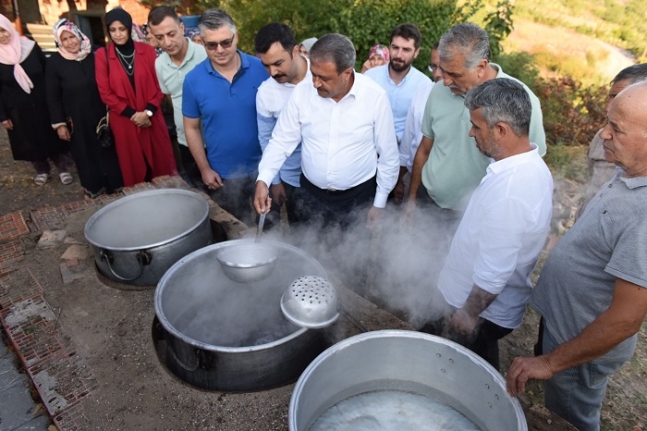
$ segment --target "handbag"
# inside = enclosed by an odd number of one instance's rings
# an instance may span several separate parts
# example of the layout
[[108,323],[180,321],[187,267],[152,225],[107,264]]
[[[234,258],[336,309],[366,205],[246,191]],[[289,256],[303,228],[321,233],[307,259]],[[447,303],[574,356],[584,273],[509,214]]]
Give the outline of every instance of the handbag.
[[96,128],[97,140],[99,144],[102,148],[106,148],[110,147],[114,145],[114,138],[111,130],[109,124],[109,111],[107,111],[105,116],[101,118]]
[[[110,147],[114,145],[114,137],[109,125],[109,109],[106,105],[106,115],[102,117],[96,127],[97,140],[99,144],[102,148],[106,148]],[[107,51],[107,46],[105,49],[107,66],[108,68],[108,77],[109,75],[109,63]]]

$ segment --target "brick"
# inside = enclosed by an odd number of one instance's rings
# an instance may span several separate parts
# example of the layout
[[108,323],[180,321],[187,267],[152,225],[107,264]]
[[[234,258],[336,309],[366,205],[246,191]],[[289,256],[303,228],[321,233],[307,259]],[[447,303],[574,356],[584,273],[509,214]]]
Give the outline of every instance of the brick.
[[162,177],[157,177],[152,180],[152,183],[159,188],[174,188],[174,189],[178,188],[182,189],[191,190],[191,186],[184,181],[180,176],[160,176]]
[[0,270],[4,270],[15,267],[13,266],[20,261],[24,258],[25,250],[23,245],[20,239],[15,240],[0,244]]
[[21,213],[19,212],[15,212],[6,215],[0,218],[0,243],[13,240],[29,232],[29,229]]
[[82,399],[86,398],[98,388],[98,383],[85,360],[74,353],[60,352],[37,365],[29,368],[28,372],[32,377],[34,384],[51,416],[56,416],[71,406],[75,405]]
[[29,268],[21,268],[10,273],[0,277],[0,308],[7,309],[15,303],[34,297],[43,293],[43,287],[33,275]]
[[143,182],[130,187],[127,187],[122,190],[123,194],[127,196],[135,194],[143,191],[154,190],[155,190],[155,188],[151,183]]
[[37,210],[30,211],[30,217],[38,231],[53,230],[64,227],[65,219],[65,212],[59,207],[44,207]]

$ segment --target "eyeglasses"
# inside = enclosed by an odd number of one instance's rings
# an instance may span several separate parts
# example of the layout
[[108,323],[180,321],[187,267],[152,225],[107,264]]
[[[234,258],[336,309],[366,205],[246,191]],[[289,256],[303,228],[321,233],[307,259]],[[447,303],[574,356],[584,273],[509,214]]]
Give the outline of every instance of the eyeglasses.
[[439,65],[431,63],[428,66],[428,70],[432,73],[436,71],[439,67]]
[[217,50],[218,46],[222,46],[223,49],[227,49],[231,47],[233,43],[235,37],[235,33],[231,38],[218,42],[214,42],[210,41],[208,42],[203,39],[205,47],[208,50]]

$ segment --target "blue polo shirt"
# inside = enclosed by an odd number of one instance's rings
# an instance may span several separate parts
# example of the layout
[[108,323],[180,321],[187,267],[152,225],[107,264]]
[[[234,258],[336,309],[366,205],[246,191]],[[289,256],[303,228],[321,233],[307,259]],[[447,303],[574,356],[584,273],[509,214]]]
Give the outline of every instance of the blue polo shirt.
[[202,132],[209,163],[212,169],[225,179],[255,176],[262,153],[258,138],[258,131],[256,113],[256,94],[260,84],[270,76],[259,59],[239,51],[241,66],[231,83],[214,69],[209,57],[186,75],[183,86],[182,112],[185,117],[201,119]]

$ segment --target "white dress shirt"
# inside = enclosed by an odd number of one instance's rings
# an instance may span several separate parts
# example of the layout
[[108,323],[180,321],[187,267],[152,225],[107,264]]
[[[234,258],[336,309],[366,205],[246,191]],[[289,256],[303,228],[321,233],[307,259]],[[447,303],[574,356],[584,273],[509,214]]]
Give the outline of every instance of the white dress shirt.
[[[272,76],[263,82],[259,88],[256,97],[257,120],[259,133],[259,142],[262,150],[265,151],[277,122],[281,112],[289,99],[296,85],[303,85],[312,86],[312,75],[310,71],[310,61],[305,57],[300,57],[306,61],[306,74],[301,82],[294,84],[288,82],[278,83]],[[294,187],[300,187],[301,161],[301,149],[298,145],[296,149],[287,159],[281,168],[278,176],[274,178],[273,184],[278,184],[282,181]]]
[[400,166],[405,167],[411,173],[413,163],[417,149],[421,141],[423,136],[421,128],[425,109],[429,95],[434,85],[433,81],[429,80],[421,85],[411,100],[407,115],[402,138],[399,149],[400,159]]
[[385,91],[371,79],[354,72],[354,83],[350,90],[339,102],[319,96],[313,85],[297,85],[281,114],[260,163],[258,180],[269,185],[287,158],[302,141],[302,171],[306,178],[318,188],[330,190],[346,190],[365,182],[377,174],[377,188],[373,206],[384,208],[386,201],[397,180],[399,168],[399,158],[392,113]]
[[545,243],[551,221],[553,183],[551,174],[538,152],[536,144],[532,144],[533,150],[489,164],[486,174],[472,196],[452,242],[449,253],[439,277],[438,287],[449,304],[457,308],[463,307],[474,285],[490,293],[499,295],[480,316],[502,327],[515,328],[521,324],[532,286],[529,276]]

